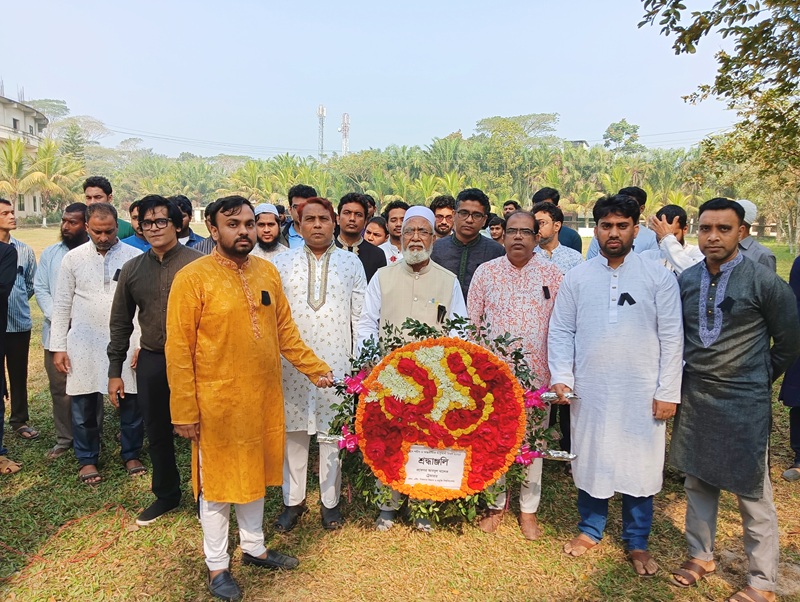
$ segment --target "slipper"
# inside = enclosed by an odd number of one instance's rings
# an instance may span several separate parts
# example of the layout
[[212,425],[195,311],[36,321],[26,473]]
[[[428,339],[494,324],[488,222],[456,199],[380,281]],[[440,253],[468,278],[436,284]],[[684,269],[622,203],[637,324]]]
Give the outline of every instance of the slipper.
[[800,480],[800,466],[793,466],[782,473],[782,478],[787,481],[792,482]]
[[[102,476],[96,471],[86,473],[82,474],[79,473],[79,481],[84,484],[93,487],[97,485],[102,482]],[[99,479],[94,482],[89,482],[90,480],[97,478]]]
[[[716,570],[716,565],[713,570],[708,570],[690,559],[682,564],[680,568],[671,572],[670,582],[674,585],[680,588],[685,588],[694,586],[707,575],[713,574]],[[683,583],[675,579],[676,575],[685,578],[688,583]]]
[[13,474],[20,471],[22,467],[19,463],[13,461],[4,456],[0,457],[0,474]]
[[732,595],[731,597],[727,598],[725,602],[770,602],[768,599],[761,595],[759,591],[749,585],[742,590]]
[[20,438],[27,441],[38,439],[40,435],[40,433],[28,426],[24,425],[15,430],[15,434]]
[[321,519],[323,528],[327,530],[336,530],[342,527],[343,519],[338,505],[333,508],[328,508],[321,504]]
[[134,477],[145,474],[147,471],[146,467],[140,463],[136,466],[128,467],[128,463],[132,462],[139,461],[134,459],[128,461],[123,464],[127,472],[130,477]]
[[[563,546],[563,550],[566,554],[576,558],[581,556],[599,544],[586,535],[582,533]],[[571,550],[567,550],[567,546],[570,546]]]
[[70,450],[69,448],[61,447],[57,445],[50,449],[46,454],[46,458],[50,460],[56,459],[60,457]]
[[[627,553],[634,570],[639,577],[648,578],[655,576],[658,573],[659,569],[658,565],[650,553],[645,550],[631,550]],[[651,573],[647,571],[647,565],[652,562],[656,569]],[[637,569],[637,562],[641,568],[645,572],[640,572]]]

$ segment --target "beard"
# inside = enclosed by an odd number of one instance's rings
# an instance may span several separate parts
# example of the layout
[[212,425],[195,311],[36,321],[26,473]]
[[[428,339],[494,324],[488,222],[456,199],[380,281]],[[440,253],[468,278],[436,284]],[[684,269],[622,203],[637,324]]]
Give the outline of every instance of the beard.
[[417,265],[426,261],[430,259],[431,251],[427,249],[421,250],[404,250],[403,254],[403,258],[407,264],[412,265]]
[[270,252],[276,249],[280,239],[276,238],[270,242],[264,242],[260,239],[257,239],[257,244],[260,249],[265,252]]
[[79,235],[69,235],[65,236],[64,232],[60,231],[60,237],[61,241],[71,250],[84,243],[88,241],[88,235],[83,236]]

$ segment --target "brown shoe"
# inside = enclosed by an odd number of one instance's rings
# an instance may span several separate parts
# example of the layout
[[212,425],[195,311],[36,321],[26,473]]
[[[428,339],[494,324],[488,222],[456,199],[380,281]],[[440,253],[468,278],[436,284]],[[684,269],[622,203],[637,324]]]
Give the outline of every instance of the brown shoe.
[[529,540],[537,540],[541,535],[541,529],[538,523],[535,513],[520,512],[519,521],[520,528],[525,538]]
[[502,509],[491,509],[479,520],[478,525],[479,529],[486,533],[494,533],[499,527],[503,519],[505,511]]

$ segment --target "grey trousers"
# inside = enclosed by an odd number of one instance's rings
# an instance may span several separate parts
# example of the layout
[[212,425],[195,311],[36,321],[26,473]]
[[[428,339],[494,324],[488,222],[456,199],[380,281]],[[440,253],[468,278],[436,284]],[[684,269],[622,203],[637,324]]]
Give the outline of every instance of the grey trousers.
[[66,393],[66,387],[67,375],[58,371],[55,367],[53,361],[54,353],[44,349],[44,365],[48,378],[52,401],[54,424],[56,435],[56,446],[65,449],[72,447],[73,440],[72,431],[72,410],[71,399]]
[[[767,469],[765,476],[763,495],[760,499],[737,496],[738,504],[744,531],[744,548],[749,564],[747,581],[750,586],[760,590],[774,592],[776,588],[779,557],[779,534],[776,510],[773,503],[773,492]],[[705,561],[714,560],[714,543],[716,531],[718,506],[720,490],[692,475],[687,475],[685,482],[687,505],[685,528],[690,556]]]

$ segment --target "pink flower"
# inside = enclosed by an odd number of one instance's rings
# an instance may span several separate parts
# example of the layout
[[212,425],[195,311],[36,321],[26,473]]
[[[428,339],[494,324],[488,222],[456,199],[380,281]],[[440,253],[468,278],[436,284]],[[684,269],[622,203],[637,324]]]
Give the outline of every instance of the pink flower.
[[344,377],[344,382],[347,387],[346,392],[349,394],[360,394],[366,391],[366,388],[362,384],[367,375],[365,370],[361,370],[356,376],[348,376]]
[[531,450],[529,445],[526,442],[521,448],[518,455],[516,456],[515,461],[517,463],[526,466],[530,465],[534,459],[543,457],[542,453],[536,450]]
[[546,405],[541,398],[542,393],[546,392],[549,388],[545,387],[541,387],[535,391],[525,390],[524,395],[524,404],[525,408],[531,408],[544,409]]
[[358,445],[358,438],[356,434],[350,432],[348,426],[344,425],[342,428],[342,437],[339,439],[338,444],[339,449],[347,449],[348,452],[352,453],[357,449]]
[[393,254],[390,258],[390,262],[394,263],[395,262],[397,261],[397,257],[394,255]]

